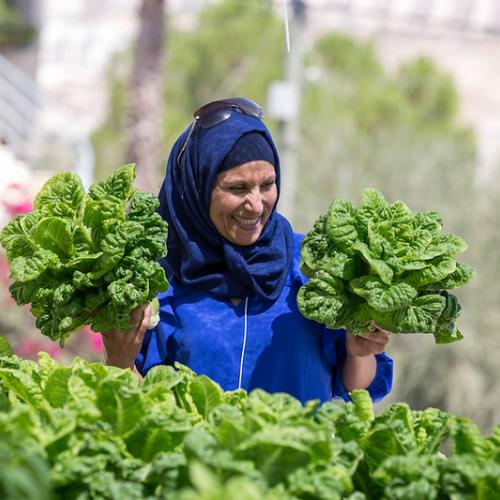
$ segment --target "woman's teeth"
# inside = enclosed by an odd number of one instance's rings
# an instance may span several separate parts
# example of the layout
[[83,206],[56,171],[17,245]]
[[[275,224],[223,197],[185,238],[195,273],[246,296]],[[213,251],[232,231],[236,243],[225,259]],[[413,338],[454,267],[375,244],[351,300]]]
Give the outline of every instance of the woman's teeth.
[[235,220],[240,224],[242,225],[246,225],[250,226],[256,224],[258,221],[260,217],[252,218],[247,218],[236,216],[234,216]]

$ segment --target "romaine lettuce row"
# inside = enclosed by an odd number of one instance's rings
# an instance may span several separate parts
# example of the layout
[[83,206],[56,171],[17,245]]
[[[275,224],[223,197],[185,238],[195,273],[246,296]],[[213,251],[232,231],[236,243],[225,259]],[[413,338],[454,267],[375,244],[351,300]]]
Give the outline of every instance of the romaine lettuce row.
[[[141,384],[133,372],[77,359],[69,366],[63,366],[45,353],[40,354],[38,363],[23,360],[9,353],[0,357],[0,393],[10,404],[0,404],[0,457],[6,458],[8,466],[0,471],[0,491],[31,491],[30,484],[39,485],[41,493],[50,492],[49,498],[223,498],[228,494],[246,499],[347,499],[354,500],[386,498],[472,498],[483,500],[495,499],[500,487],[500,425],[487,437],[468,419],[454,416],[435,408],[413,411],[405,403],[396,403],[375,414],[368,391],[353,391],[348,404],[308,402],[304,405],[287,394],[270,394],[260,390],[223,392],[217,384],[204,376],[196,376],[187,366],[156,366]],[[447,457],[440,451],[447,439],[452,440]],[[26,461],[28,449],[34,462]]]
[[132,164],[119,167],[107,180],[93,184],[86,195],[79,176],[69,173],[58,174],[49,179],[36,196],[33,213],[16,216],[0,233],[0,243],[6,250],[12,278],[11,294],[19,305],[30,304],[32,312],[37,319],[37,327],[46,335],[63,345],[66,338],[73,332],[90,323],[95,331],[105,331],[112,328],[128,331],[131,312],[137,306],[149,302],[168,287],[163,270],[156,260],[166,254],[167,225],[156,211],[158,200],[153,194],[137,192],[134,187],[135,168]]
[[455,499],[468,498],[480,500],[485,500],[496,499],[500,490],[500,464],[492,461],[487,461],[483,462],[473,455],[457,455],[449,458],[446,463],[446,467],[442,474],[441,479],[442,488],[441,491],[444,498],[450,498]]
[[451,446],[451,455],[448,460],[441,479],[443,492],[452,498],[459,497],[475,498],[481,500],[492,499],[497,497],[500,490],[500,463],[498,459],[500,455],[498,435],[498,426],[490,437],[483,436],[477,425],[463,417],[453,417],[450,424]]
[[[333,202],[326,213],[321,215],[303,241],[301,251],[301,270],[310,280],[300,289],[297,300],[299,308],[304,316],[333,328],[345,327],[352,333],[363,333],[370,329],[369,321],[373,320],[381,327],[396,333],[433,333],[437,343],[450,343],[463,337],[454,324],[461,310],[456,298],[450,299],[445,290],[465,285],[476,274],[472,268],[455,260],[456,255],[467,250],[467,245],[458,235],[442,234],[442,218],[435,212],[413,212],[401,201],[389,204],[378,190],[364,189],[358,209],[346,200],[338,199]],[[450,313],[451,301],[453,301],[453,314]]]

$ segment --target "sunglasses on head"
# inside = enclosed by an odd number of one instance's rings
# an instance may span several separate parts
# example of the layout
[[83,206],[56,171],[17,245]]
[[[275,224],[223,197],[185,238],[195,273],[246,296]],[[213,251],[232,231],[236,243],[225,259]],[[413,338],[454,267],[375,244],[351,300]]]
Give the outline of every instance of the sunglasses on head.
[[264,118],[263,108],[256,103],[248,99],[239,97],[237,98],[230,98],[211,102],[199,108],[194,114],[194,120],[187,136],[180,149],[176,162],[178,167],[180,167],[180,161],[195,128],[198,125],[205,129],[210,128],[228,119],[234,110],[240,113],[260,119]]

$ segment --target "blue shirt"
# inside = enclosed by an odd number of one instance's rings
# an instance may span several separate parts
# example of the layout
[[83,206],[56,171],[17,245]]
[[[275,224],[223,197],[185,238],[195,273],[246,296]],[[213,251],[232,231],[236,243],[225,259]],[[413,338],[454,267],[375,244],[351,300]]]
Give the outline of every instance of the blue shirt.
[[[136,366],[143,376],[154,366],[160,364],[172,364],[177,361],[188,366],[196,373],[209,376],[225,390],[260,388],[272,393],[286,392],[303,402],[316,398],[323,402],[336,398],[350,399],[342,381],[342,366],[346,357],[345,340],[346,333],[344,329],[333,330],[303,317],[296,304],[297,291],[307,280],[299,271],[301,235],[295,235],[295,254],[284,286],[277,300],[271,303],[262,301],[255,295],[245,298],[236,306],[229,300],[222,300],[208,292],[185,286],[174,280],[166,292],[158,296],[160,304],[160,323],[146,333],[142,348],[136,359]],[[376,355],[377,368],[375,377],[368,389],[373,400],[378,401],[390,391],[392,385],[393,369],[392,359],[383,353]]]

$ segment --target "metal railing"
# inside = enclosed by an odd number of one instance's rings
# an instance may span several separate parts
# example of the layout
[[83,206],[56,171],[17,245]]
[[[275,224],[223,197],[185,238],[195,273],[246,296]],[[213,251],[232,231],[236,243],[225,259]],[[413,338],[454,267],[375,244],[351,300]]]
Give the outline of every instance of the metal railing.
[[74,126],[74,118],[56,102],[43,95],[36,82],[0,54],[0,141],[6,144],[16,156],[24,160],[31,168],[58,171],[73,171],[81,177],[86,187],[92,183],[94,166],[94,151],[88,137]]

